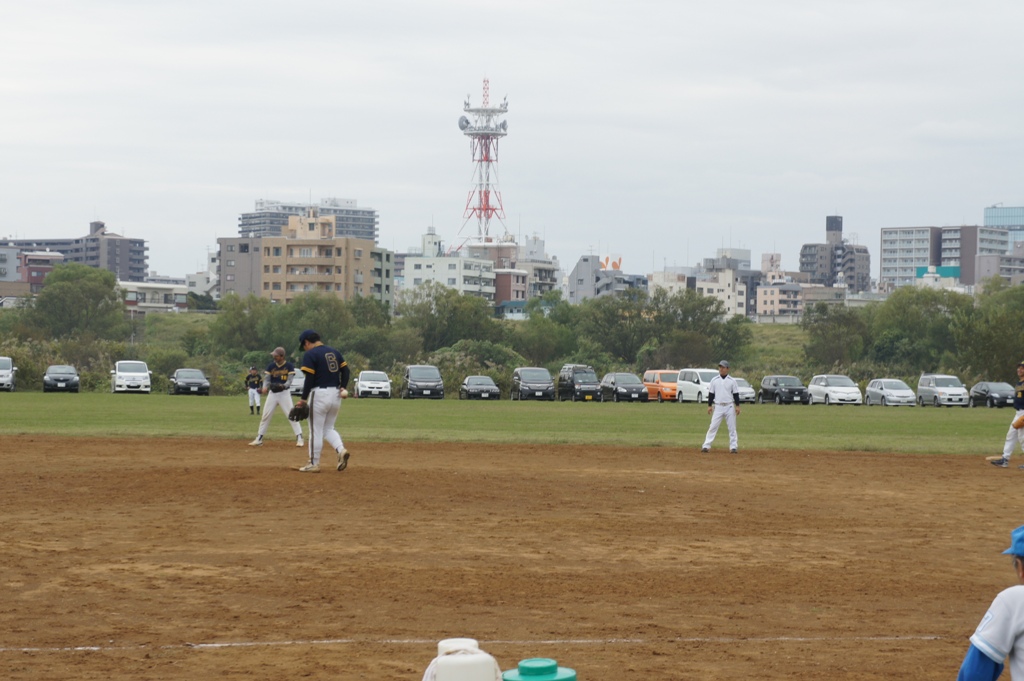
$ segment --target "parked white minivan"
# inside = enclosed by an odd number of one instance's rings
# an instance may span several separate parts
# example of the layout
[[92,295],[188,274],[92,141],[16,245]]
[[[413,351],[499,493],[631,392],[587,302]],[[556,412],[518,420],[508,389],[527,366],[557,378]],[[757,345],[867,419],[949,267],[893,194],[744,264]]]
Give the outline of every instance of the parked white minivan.
[[115,369],[111,371],[111,393],[128,392],[142,392],[147,394],[151,392],[151,379],[152,373],[145,362],[134,360],[129,361],[118,361],[115,365]]
[[678,402],[694,401],[700,403],[707,402],[710,381],[720,374],[717,370],[705,368],[687,368],[679,371],[676,384],[677,398]]

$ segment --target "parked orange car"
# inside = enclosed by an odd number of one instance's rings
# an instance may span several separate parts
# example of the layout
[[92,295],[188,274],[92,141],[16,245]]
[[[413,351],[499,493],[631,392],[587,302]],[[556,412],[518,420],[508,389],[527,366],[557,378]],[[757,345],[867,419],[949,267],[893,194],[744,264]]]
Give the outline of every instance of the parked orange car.
[[664,369],[666,370],[650,370],[645,372],[643,378],[643,382],[648,391],[650,399],[660,402],[668,401],[673,403],[676,399],[676,386],[678,370]]

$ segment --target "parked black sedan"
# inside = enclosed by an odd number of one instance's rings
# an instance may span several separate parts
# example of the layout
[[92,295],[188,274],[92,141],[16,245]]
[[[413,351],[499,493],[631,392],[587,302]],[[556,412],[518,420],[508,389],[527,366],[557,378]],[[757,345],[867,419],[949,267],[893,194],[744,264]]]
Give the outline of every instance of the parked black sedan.
[[972,387],[969,392],[969,407],[986,406],[990,408],[1012,406],[1014,394],[1014,389],[1010,384],[1003,382],[979,382]]
[[210,393],[210,383],[201,370],[187,368],[183,368],[175,371],[169,378],[169,384],[168,391],[170,395],[191,394],[195,394],[208,396]]
[[489,376],[479,375],[473,375],[465,378],[460,387],[459,394],[459,399],[500,399],[500,390],[493,380]]
[[623,372],[606,373],[601,382],[601,401],[624,402],[649,402],[649,392],[641,379],[635,374]]
[[74,366],[66,365],[51,365],[46,370],[43,376],[43,392],[51,392],[62,391],[78,393],[80,386],[80,378]]

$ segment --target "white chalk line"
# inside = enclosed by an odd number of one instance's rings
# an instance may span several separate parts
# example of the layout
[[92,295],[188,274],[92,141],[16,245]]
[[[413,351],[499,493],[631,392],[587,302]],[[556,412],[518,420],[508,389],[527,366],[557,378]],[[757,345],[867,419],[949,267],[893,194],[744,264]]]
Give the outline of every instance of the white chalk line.
[[[510,640],[479,641],[482,648],[488,645],[506,645],[529,646],[554,645],[637,645],[679,643],[697,643],[852,642],[942,641],[944,636],[932,635],[912,636],[854,636],[842,637],[820,636],[738,637],[684,637],[651,640],[639,638]],[[88,645],[57,647],[0,647],[0,653],[47,653],[128,651],[132,650],[217,649],[257,647],[315,646],[330,645],[434,645],[438,641],[434,639],[384,639],[376,640],[354,639],[312,639],[306,640],[187,643],[162,645],[145,644],[129,645]]]

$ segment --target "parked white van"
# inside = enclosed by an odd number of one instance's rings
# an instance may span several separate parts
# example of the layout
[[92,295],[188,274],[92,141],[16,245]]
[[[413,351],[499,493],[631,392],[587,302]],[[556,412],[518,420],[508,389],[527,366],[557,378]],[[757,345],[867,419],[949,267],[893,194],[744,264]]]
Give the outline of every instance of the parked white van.
[[707,402],[710,382],[719,374],[718,370],[705,368],[687,368],[679,371],[676,384],[677,402],[695,401],[699,403]]
[[111,371],[111,393],[126,392],[142,392],[147,394],[151,392],[151,379],[152,373],[145,362],[134,360],[130,361],[118,361],[115,365],[115,369]]

